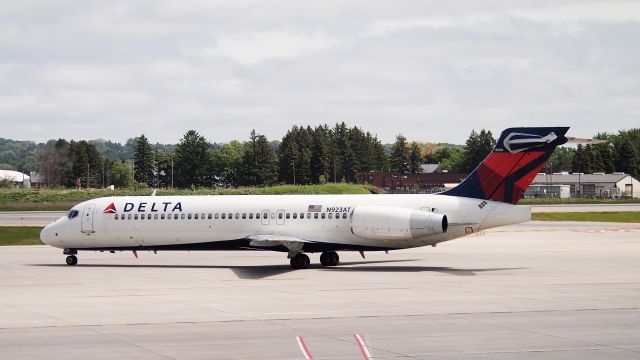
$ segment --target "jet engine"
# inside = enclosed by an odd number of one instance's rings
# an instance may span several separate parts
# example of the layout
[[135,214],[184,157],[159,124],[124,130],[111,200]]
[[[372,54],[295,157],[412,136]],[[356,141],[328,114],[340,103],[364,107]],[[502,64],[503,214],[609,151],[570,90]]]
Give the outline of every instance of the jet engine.
[[395,240],[412,239],[445,233],[448,227],[448,221],[446,215],[406,208],[383,206],[358,206],[353,209],[351,220],[351,230],[353,234],[359,237],[375,240]]

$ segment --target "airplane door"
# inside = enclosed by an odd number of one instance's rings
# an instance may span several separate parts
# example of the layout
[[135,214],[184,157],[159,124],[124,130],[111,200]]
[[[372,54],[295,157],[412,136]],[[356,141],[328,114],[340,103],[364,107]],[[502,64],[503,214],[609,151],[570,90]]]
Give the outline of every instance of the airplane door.
[[268,225],[270,220],[269,218],[270,216],[270,211],[267,209],[266,209],[262,211],[262,214],[261,221],[263,225]]
[[88,204],[84,206],[82,213],[81,230],[84,233],[94,233],[94,225],[93,221],[95,206],[95,204]]
[[285,210],[281,209],[280,208],[277,212],[277,224],[279,225],[283,225],[285,220],[284,218],[285,216]]

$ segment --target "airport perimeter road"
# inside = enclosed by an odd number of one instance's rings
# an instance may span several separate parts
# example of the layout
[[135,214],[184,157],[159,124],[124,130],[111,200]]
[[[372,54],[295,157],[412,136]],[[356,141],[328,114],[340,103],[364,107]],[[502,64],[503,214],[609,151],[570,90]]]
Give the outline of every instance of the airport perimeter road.
[[432,247],[389,253],[367,253],[364,261],[355,253],[340,253],[344,264],[334,268],[321,268],[315,253],[311,270],[290,271],[284,254],[268,252],[190,252],[139,253],[138,260],[130,253],[79,253],[79,266],[67,267],[61,250],[42,246],[1,248],[0,253],[0,359],[305,359],[302,348],[315,359],[364,359],[367,353],[376,359],[640,359],[640,224],[616,224],[533,222],[499,229]]
[[61,217],[65,216],[67,212],[53,211],[17,211],[15,212],[0,212],[0,226],[44,226],[56,220]]
[[640,211],[640,204],[561,204],[557,205],[531,205],[531,213],[550,212],[609,212],[632,211]]

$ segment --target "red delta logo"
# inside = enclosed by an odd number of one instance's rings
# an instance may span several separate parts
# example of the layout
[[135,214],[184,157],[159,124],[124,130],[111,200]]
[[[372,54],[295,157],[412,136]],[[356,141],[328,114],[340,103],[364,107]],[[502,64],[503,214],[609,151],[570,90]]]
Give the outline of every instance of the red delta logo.
[[117,213],[117,211],[115,207],[114,203],[112,203],[106,207],[103,212],[104,213]]

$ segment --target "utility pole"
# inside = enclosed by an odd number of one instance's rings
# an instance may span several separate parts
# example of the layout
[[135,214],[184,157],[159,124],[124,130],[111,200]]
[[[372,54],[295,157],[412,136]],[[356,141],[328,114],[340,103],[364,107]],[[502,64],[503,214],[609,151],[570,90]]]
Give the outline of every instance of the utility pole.
[[105,170],[106,162],[104,156],[102,159],[102,188],[105,188]]
[[89,186],[89,161],[87,164],[87,178],[86,187],[88,190]]
[[173,189],[174,185],[174,161],[172,157],[171,162],[171,189]]

